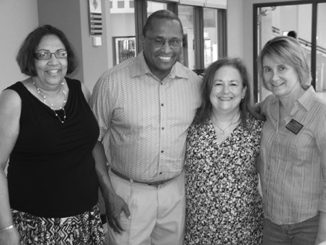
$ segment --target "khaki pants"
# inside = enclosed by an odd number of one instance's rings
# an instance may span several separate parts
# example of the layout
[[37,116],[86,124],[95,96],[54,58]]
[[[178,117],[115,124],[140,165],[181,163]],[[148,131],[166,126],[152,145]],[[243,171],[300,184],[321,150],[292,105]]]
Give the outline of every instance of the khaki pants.
[[116,193],[124,199],[127,203],[131,213],[129,220],[122,212],[120,219],[124,232],[120,234],[115,233],[112,229],[108,228],[107,238],[110,245],[183,245],[185,208],[184,173],[172,180],[159,186],[152,186],[144,184],[135,183],[121,178],[111,172],[110,173],[111,180]]

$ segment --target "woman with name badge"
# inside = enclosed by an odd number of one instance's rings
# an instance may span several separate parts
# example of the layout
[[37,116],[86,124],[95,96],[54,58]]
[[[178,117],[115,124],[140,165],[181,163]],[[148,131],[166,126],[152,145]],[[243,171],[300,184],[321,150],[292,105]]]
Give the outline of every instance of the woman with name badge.
[[326,240],[326,129],[325,125],[326,117],[326,106],[317,96],[311,84],[310,72],[305,53],[300,44],[295,38],[284,36],[274,38],[266,43],[259,56],[260,75],[265,87],[272,92],[260,105],[261,112],[265,115],[266,121],[263,127],[261,145],[261,154],[259,166],[261,178],[265,220],[264,222],[263,245],[274,245],[278,244],[287,245],[316,245]]

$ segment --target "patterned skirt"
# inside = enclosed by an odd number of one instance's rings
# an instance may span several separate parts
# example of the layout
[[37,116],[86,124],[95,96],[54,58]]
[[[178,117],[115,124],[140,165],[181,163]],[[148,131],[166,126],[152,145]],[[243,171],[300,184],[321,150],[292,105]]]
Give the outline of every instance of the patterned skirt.
[[34,216],[28,213],[15,210],[12,210],[14,224],[20,235],[20,244],[25,245],[104,245],[104,234],[100,216],[100,212],[98,207],[96,204],[91,210],[75,216],[60,218],[47,218]]

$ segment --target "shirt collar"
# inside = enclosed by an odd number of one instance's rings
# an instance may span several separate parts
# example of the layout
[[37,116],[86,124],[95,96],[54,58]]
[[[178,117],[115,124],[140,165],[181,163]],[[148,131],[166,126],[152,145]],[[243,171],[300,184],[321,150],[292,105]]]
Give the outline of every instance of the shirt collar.
[[[311,86],[306,90],[304,92],[296,101],[299,105],[301,105],[304,109],[309,110],[313,105],[313,100],[311,100],[311,98],[316,96],[316,94],[314,88]],[[279,101],[274,95],[273,98],[272,104],[278,104],[279,102]]]
[[[292,117],[299,111],[297,110],[303,109],[307,111],[309,111],[312,106],[313,106],[314,100],[311,99],[311,98],[316,96],[314,89],[311,85],[307,90],[305,90],[303,94],[297,99],[290,113],[290,117]],[[273,99],[271,103],[273,112],[273,117],[276,121],[278,120],[279,110],[279,101],[273,94]]]
[[314,101],[310,98],[317,96],[316,95],[314,88],[311,86],[306,90],[305,90],[304,94],[297,100],[300,105],[308,111],[310,110],[313,105]]
[[[130,71],[131,78],[132,77],[142,76],[146,74],[151,74],[154,76],[151,72],[145,60],[143,52],[140,52],[138,56],[136,57],[135,62]],[[177,62],[176,63],[172,68],[170,73],[168,76],[173,79],[174,78],[188,78],[188,76],[186,70],[181,63]]]

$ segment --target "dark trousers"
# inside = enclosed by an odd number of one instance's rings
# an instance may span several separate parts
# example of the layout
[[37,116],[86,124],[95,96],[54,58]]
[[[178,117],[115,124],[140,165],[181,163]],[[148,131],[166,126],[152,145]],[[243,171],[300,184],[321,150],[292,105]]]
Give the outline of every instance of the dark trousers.
[[286,225],[279,225],[274,223],[267,219],[266,218],[264,222],[263,239],[263,245],[314,245],[316,238],[318,230],[319,220],[319,214],[317,216],[299,223]]

